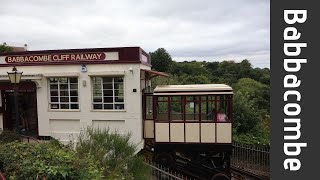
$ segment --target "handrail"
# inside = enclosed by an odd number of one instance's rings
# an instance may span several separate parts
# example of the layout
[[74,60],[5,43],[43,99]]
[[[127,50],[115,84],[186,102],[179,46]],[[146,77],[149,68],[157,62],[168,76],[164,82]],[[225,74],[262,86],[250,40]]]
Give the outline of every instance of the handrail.
[[27,139],[27,142],[30,143],[30,139],[34,141],[35,142],[40,143],[40,141],[36,138],[31,136],[21,135],[20,136],[23,141],[23,138]]

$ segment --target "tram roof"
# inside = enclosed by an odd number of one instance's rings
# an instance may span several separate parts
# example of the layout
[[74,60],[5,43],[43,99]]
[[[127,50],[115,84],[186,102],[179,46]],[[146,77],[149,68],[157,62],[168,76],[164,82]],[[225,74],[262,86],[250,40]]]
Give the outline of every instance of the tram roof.
[[229,86],[224,84],[194,84],[190,85],[158,85],[154,90],[154,94],[157,95],[178,94],[176,95],[185,94],[232,94],[233,89]]

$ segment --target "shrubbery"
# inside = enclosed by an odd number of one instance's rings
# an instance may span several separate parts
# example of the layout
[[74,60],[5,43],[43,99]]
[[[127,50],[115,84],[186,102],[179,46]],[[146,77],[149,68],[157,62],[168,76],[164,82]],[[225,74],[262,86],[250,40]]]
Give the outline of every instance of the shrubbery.
[[12,131],[5,130],[1,130],[0,128],[0,144],[5,143],[16,141],[20,141],[20,136],[16,133]]
[[99,171],[98,165],[94,159],[90,157],[81,158],[77,156],[76,152],[69,148],[62,148],[52,143],[34,143],[30,144],[18,142],[5,143],[7,144],[0,145],[0,160],[1,168],[9,179],[19,179],[23,180],[28,179],[88,179],[100,179],[101,175],[101,171]]
[[95,160],[99,161],[99,166],[103,171],[103,175],[109,179],[137,179],[141,180],[150,178],[150,168],[144,163],[142,158],[138,156],[135,156],[136,146],[129,141],[131,136],[130,134],[124,135],[117,133],[112,133],[107,129],[99,129],[87,128],[87,130],[81,133],[78,139],[76,146],[76,152],[81,156],[93,156]]
[[[150,178],[150,168],[144,163],[142,158],[135,155],[136,146],[129,141],[131,136],[129,134],[125,135],[121,135],[117,133],[112,133],[106,130],[88,128],[87,130],[81,133],[76,143],[72,143],[66,146],[60,143],[56,140],[52,140],[48,142],[36,143],[25,143],[16,140],[20,137],[13,132],[6,131],[1,138],[8,138],[0,142],[0,170],[5,173],[8,179],[27,180],[35,179],[48,180],[52,179],[56,180],[63,179],[88,179],[92,180],[97,179],[137,179],[141,180]],[[9,138],[8,134],[18,138]]]

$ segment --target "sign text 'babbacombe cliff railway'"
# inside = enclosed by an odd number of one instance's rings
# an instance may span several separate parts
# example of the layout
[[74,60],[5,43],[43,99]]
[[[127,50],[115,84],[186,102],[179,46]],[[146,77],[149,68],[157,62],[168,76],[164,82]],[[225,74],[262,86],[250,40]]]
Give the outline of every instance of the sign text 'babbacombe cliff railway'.
[[26,63],[45,62],[64,61],[90,61],[90,60],[94,61],[103,60],[106,58],[106,54],[104,53],[98,52],[100,53],[81,53],[61,54],[52,54],[32,55],[21,55],[7,56],[5,57],[5,61],[8,63]]

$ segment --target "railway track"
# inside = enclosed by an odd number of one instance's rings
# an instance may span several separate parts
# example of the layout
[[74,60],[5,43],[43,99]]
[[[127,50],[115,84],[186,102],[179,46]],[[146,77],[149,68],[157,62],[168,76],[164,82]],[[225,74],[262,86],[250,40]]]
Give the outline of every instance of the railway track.
[[257,180],[269,180],[270,178],[266,176],[260,175],[254,173],[239,167],[233,166],[230,167],[231,171],[232,177],[236,179]]
[[[182,179],[180,178],[182,175],[184,180],[214,180],[213,176],[211,175],[215,174],[221,177],[216,179],[220,180],[219,179],[227,180],[231,178],[231,180],[267,180],[271,178],[264,176],[256,174],[239,167],[233,166],[230,167],[230,171],[231,177],[225,176],[224,175],[225,173],[215,169],[211,169],[206,167],[200,167],[200,169],[198,164],[185,164],[187,163],[177,161],[177,162],[174,168],[170,168],[159,165],[156,166],[159,167],[157,168],[162,167],[161,169],[167,174],[169,173],[172,177],[177,177],[171,179]],[[179,176],[176,176],[178,172]],[[154,162],[152,162],[153,164],[154,166]]]

